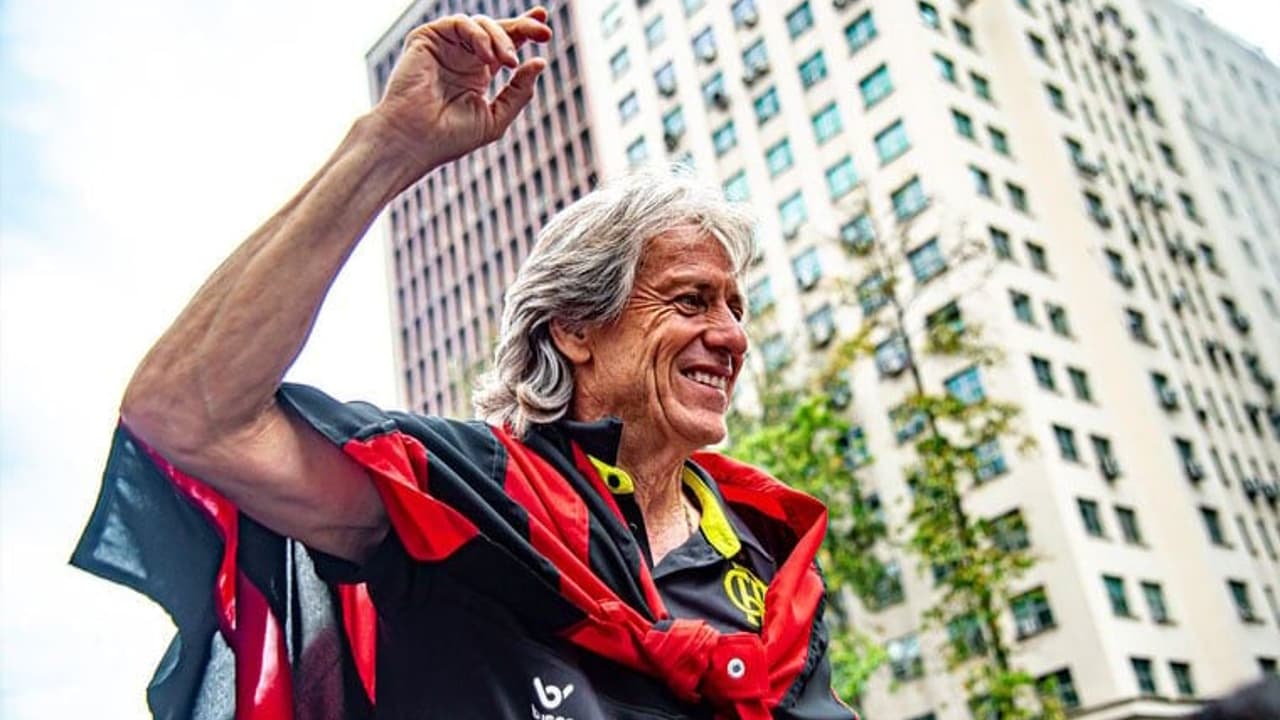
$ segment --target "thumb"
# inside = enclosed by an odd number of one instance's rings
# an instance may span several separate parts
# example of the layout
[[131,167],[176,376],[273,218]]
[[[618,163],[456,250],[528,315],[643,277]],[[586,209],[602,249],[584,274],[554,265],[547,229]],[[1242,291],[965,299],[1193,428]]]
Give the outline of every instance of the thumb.
[[532,96],[537,78],[547,65],[546,59],[535,56],[519,65],[506,85],[495,98],[491,105],[491,112],[494,124],[494,139],[504,133],[519,113],[528,103]]

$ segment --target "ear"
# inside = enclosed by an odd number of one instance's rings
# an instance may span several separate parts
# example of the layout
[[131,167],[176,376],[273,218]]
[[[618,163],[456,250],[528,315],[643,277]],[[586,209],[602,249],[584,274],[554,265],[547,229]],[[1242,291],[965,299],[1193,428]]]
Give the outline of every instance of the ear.
[[572,329],[560,319],[553,319],[550,324],[550,333],[553,341],[558,350],[574,365],[581,365],[586,363],[592,358],[592,347],[587,333],[582,328]]

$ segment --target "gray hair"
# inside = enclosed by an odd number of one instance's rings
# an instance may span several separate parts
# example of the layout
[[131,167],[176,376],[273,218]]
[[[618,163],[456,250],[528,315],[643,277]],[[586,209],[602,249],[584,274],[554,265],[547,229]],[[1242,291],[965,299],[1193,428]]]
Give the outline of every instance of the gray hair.
[[708,233],[725,248],[735,275],[741,279],[754,251],[754,216],[746,205],[727,201],[718,188],[704,184],[676,169],[650,169],[634,172],[588,194],[558,213],[539,233],[538,239],[506,294],[500,334],[492,368],[481,378],[472,399],[477,414],[494,425],[509,425],[517,436],[523,436],[531,423],[550,423],[567,414],[574,391],[573,367],[554,344],[549,326],[556,319],[572,330],[604,326],[620,317],[632,293],[636,272],[650,240],[674,228],[690,225]]

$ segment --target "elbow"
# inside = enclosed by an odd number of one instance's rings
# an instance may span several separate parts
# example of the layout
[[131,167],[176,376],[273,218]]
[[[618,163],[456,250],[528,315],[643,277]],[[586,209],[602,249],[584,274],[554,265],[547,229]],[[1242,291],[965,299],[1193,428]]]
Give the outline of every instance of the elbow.
[[143,368],[139,369],[125,391],[120,407],[120,420],[133,435],[169,461],[179,464],[198,454],[200,448],[209,446],[212,432],[199,407],[199,400],[194,392],[177,392],[167,388]]

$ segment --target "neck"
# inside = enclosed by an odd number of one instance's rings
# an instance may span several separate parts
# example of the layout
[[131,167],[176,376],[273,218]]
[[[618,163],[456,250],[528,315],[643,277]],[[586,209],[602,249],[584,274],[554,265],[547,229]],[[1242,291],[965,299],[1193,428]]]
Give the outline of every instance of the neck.
[[635,434],[624,425],[618,456],[618,465],[629,473],[635,486],[635,500],[644,520],[653,564],[657,564],[672,550],[684,543],[694,531],[699,513],[684,497],[682,472],[687,453],[673,451],[668,448],[653,448],[642,442],[636,442]]

